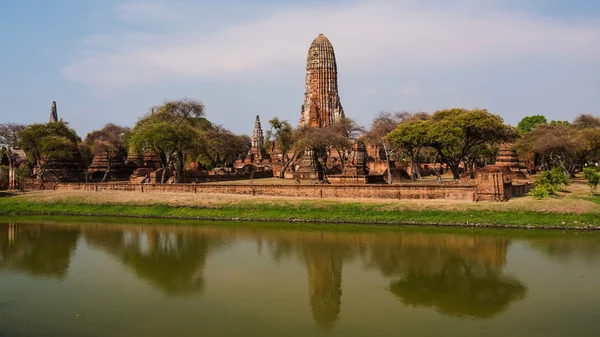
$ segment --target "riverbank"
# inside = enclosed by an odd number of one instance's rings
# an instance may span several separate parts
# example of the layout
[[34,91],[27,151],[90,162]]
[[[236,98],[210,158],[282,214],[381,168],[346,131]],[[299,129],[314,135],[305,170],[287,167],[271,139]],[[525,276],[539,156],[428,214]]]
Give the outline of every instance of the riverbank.
[[92,192],[88,191],[36,191],[19,194],[3,193],[0,197],[0,216],[27,215],[55,215],[182,219],[267,221],[362,224],[379,224],[486,227],[600,230],[600,197],[586,197],[579,186],[570,186],[563,196],[550,198],[540,201],[527,197],[514,199],[504,203],[479,203],[437,200],[328,199],[271,197],[259,196],[208,194],[191,195],[186,193],[143,194],[115,191]]

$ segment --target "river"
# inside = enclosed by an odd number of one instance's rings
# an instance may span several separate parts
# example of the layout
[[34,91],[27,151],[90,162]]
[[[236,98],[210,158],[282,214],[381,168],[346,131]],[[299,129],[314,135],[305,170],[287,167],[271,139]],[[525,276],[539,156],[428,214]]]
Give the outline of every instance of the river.
[[85,223],[55,221],[10,223],[0,219],[0,336],[246,336],[597,336],[600,305],[600,235],[594,233],[547,231],[516,231],[399,228],[347,227],[326,226],[322,229],[289,230],[282,226],[206,222],[201,224]]

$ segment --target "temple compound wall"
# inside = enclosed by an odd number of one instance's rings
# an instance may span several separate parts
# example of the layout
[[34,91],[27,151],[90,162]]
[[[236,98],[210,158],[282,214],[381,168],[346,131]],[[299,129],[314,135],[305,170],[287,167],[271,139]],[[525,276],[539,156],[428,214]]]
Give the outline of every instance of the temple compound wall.
[[428,185],[406,184],[384,185],[328,185],[324,184],[302,185],[276,185],[254,184],[236,185],[214,184],[146,184],[102,183],[94,184],[86,183],[35,183],[25,186],[29,189],[104,191],[128,191],[142,193],[181,192],[186,193],[241,194],[245,195],[264,196],[301,197],[324,198],[368,198],[391,199],[437,199],[471,201],[505,201],[512,197],[522,195],[528,191],[530,184],[512,186],[512,183],[502,183],[502,177],[491,175],[477,179],[474,184],[449,184],[445,185],[435,184]]

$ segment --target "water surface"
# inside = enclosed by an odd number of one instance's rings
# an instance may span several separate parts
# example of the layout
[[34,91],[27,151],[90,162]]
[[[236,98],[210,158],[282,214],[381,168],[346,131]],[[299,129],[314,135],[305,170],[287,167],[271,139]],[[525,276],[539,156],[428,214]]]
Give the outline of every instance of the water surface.
[[140,225],[59,223],[4,223],[0,222],[0,336],[384,336],[598,336],[597,319],[600,309],[600,236],[593,233],[521,232],[420,231],[414,228],[372,232],[315,231],[298,231],[213,223],[201,225]]

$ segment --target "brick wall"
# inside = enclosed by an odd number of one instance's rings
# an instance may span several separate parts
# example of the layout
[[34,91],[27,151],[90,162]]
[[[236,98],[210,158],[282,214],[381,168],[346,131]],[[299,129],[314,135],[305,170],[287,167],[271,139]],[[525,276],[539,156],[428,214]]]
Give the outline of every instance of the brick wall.
[[100,183],[96,184],[74,183],[46,183],[42,185],[29,184],[28,188],[33,189],[104,191],[108,190],[144,193],[176,192],[197,193],[236,194],[254,195],[300,197],[333,198],[371,198],[394,199],[441,199],[475,201],[477,198],[476,185],[416,185],[412,184],[396,185],[262,185],[258,184],[248,185],[194,184],[148,184]]

